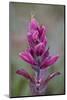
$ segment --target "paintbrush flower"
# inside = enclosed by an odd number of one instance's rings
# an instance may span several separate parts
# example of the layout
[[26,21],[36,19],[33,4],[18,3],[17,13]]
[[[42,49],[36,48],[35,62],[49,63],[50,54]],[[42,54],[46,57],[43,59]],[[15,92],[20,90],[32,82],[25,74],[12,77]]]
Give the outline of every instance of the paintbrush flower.
[[47,30],[45,26],[44,25],[40,25],[36,20],[35,18],[32,18],[29,24],[27,36],[28,41],[29,45],[27,49],[23,52],[19,53],[20,58],[30,64],[32,68],[33,68],[35,73],[38,73],[34,76],[29,74],[26,70],[22,69],[16,71],[16,73],[23,76],[30,81],[30,86],[32,94],[33,95],[39,95],[43,94],[44,90],[45,92],[46,86],[50,80],[54,77],[61,74],[59,73],[61,72],[54,72],[48,75],[46,79],[42,79],[44,78],[40,77],[40,74],[41,70],[45,70],[52,67],[51,65],[55,64],[59,58],[59,57],[60,56],[56,55],[51,56],[49,50],[49,48],[47,48],[47,43],[48,41],[46,35]]

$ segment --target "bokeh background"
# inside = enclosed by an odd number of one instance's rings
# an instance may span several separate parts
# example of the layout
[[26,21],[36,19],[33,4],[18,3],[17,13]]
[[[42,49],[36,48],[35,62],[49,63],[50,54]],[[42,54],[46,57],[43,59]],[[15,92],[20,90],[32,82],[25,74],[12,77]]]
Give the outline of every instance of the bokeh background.
[[9,22],[10,30],[9,28],[10,36],[10,95],[11,97],[22,96],[31,96],[31,93],[29,87],[29,82],[25,78],[20,76],[16,74],[16,70],[22,68],[26,69],[30,74],[34,73],[32,69],[29,67],[30,65],[20,59],[18,55],[19,53],[20,52],[25,50],[28,44],[27,39],[28,24],[31,18],[31,15],[34,15],[37,20],[38,20],[40,24],[42,24],[46,25],[47,29],[48,47],[49,45],[51,54],[58,54],[60,57],[59,61],[49,69],[49,73],[52,72],[56,71],[60,71],[62,73],[61,76],[59,76],[55,78],[48,83],[48,87],[45,95],[64,94],[64,5],[54,5],[40,4],[26,3],[10,2],[9,7],[9,18],[10,24]]

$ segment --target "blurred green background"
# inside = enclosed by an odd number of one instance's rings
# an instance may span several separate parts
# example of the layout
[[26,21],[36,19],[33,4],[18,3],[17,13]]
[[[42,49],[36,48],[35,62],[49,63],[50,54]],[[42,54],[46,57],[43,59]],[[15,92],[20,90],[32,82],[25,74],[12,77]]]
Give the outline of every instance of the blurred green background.
[[62,5],[52,5],[38,4],[26,3],[22,3],[10,2],[9,7],[9,13],[10,29],[10,95],[11,97],[20,96],[29,96],[31,95],[29,87],[29,82],[25,78],[20,76],[16,74],[16,70],[22,68],[26,69],[29,73],[34,73],[32,69],[29,67],[30,65],[20,59],[18,55],[19,53],[20,52],[25,50],[28,44],[27,41],[28,22],[30,21],[31,15],[34,15],[37,20],[38,20],[40,24],[42,24],[46,25],[47,29],[48,29],[47,34],[48,41],[48,45],[50,48],[50,53],[53,54],[59,54],[60,58],[58,62],[49,69],[49,72],[60,71],[62,73],[61,76],[59,76],[55,78],[49,82],[47,90],[45,95],[58,94],[64,94],[64,6]]

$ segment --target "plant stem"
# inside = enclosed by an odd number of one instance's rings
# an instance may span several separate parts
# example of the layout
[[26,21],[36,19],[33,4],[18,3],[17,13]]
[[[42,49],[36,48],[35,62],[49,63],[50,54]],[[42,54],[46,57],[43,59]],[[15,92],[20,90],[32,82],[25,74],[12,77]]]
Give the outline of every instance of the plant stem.
[[37,74],[37,81],[39,81],[40,69],[38,69]]

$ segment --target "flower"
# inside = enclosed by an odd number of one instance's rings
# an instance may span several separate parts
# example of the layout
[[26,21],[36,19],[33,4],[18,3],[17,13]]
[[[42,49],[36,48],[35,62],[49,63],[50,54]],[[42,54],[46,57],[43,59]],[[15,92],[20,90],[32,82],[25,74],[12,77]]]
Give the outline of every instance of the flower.
[[39,24],[36,20],[35,18],[32,18],[29,24],[29,28],[28,30],[27,37],[29,45],[29,47],[23,52],[19,53],[20,58],[30,64],[31,64],[32,68],[33,68],[35,73],[38,73],[34,76],[29,74],[26,70],[22,69],[16,71],[16,73],[22,76],[23,76],[30,81],[30,86],[32,94],[33,96],[33,94],[36,95],[40,95],[44,93],[42,92],[44,92],[49,81],[54,77],[61,74],[59,73],[61,72],[54,72],[49,75],[48,75],[46,79],[44,79],[41,77],[40,76],[41,70],[45,70],[45,69],[49,70],[47,69],[52,67],[50,66],[53,65],[59,58],[59,56],[57,55],[51,56],[49,50],[49,48],[47,48],[47,41],[48,43],[47,39],[46,34],[47,31],[45,26],[43,25],[39,25]]

